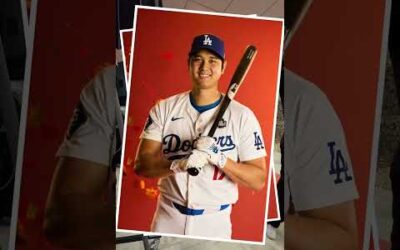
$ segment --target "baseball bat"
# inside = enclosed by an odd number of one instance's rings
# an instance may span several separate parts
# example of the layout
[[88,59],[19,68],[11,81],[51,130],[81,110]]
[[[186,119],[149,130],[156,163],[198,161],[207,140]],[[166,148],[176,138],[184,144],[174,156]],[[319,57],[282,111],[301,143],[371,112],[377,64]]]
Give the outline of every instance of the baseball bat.
[[[226,94],[223,99],[219,110],[215,119],[208,134],[209,138],[213,136],[217,128],[219,123],[230,103],[234,98],[239,88],[242,84],[244,79],[254,60],[257,53],[257,48],[252,45],[248,45],[237,67],[231,80],[228,88]],[[188,168],[188,173],[193,176],[197,176],[199,173],[199,169],[195,168]]]

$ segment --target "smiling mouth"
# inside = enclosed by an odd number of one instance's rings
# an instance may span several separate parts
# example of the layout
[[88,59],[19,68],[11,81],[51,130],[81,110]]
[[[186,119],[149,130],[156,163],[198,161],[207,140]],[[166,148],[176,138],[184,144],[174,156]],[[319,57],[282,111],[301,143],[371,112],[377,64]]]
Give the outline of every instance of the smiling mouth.
[[211,74],[206,73],[208,74],[204,73],[200,73],[199,76],[200,79],[206,79],[211,77]]

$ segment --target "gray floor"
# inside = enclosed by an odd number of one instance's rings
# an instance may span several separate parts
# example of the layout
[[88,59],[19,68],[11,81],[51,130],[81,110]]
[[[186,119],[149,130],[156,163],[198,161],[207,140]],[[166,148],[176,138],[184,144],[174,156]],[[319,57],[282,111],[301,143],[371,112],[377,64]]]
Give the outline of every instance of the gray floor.
[[380,239],[386,241],[390,242],[390,236],[392,224],[391,210],[392,198],[392,194],[390,186],[389,172],[390,168],[382,166],[378,170],[377,175],[377,179],[375,193],[375,199],[376,217],[378,228],[378,234]]
[[375,201],[376,217],[378,228],[378,234],[381,241],[386,241],[389,245],[392,223],[391,209],[392,201],[392,197],[390,177],[389,178],[390,167],[395,153],[400,141],[400,112],[394,80],[393,70],[389,59],[387,63],[385,83],[381,121],[378,166],[376,175],[375,196]]
[[[272,241],[267,238],[266,244],[262,246],[260,245],[254,245],[238,243],[219,242],[203,240],[187,239],[171,237],[162,237],[160,242],[159,249],[162,250],[205,250],[203,249],[212,250],[229,250],[233,249],[242,250],[259,250],[263,249],[274,250],[279,250],[284,249],[284,224],[281,224],[277,231],[277,239]],[[117,250],[143,250],[144,248],[142,242],[137,242],[133,243],[129,243],[121,244],[117,245]]]
[[392,196],[391,191],[379,188],[377,188],[376,191],[375,201],[376,207],[376,212],[379,238],[386,241],[390,241],[390,236],[392,224],[391,212],[391,208]]

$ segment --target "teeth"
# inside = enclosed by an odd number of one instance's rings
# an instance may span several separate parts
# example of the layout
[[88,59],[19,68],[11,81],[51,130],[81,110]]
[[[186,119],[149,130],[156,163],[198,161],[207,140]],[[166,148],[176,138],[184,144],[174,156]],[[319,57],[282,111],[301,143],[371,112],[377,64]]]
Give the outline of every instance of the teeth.
[[210,74],[200,73],[200,75],[199,73],[200,77],[207,77],[212,76]]

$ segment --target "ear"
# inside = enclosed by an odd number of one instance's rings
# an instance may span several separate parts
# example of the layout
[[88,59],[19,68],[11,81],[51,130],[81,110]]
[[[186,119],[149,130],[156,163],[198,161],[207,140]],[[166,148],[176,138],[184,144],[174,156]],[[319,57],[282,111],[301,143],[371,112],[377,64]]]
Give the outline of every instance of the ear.
[[227,66],[227,60],[225,60],[222,64],[222,70],[221,72],[223,75]]

